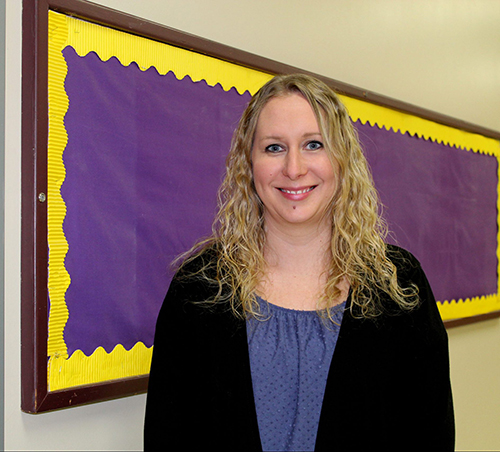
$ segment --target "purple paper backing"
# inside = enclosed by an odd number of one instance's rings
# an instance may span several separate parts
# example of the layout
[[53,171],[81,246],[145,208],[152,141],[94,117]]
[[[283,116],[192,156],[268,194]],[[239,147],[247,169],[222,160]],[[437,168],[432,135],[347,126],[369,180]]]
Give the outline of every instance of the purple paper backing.
[[70,46],[63,53],[68,65],[68,73],[65,86],[70,102],[65,124],[69,139],[64,158],[67,174],[61,192],[67,206],[67,213],[63,227],[69,245],[66,266],[72,281],[65,297],[70,315],[64,334],[69,353],[79,348],[88,355],[101,345],[109,352],[119,343],[129,350],[138,341],[152,346],[156,316],[171,279],[169,266],[174,257],[186,250],[200,237],[209,234],[216,206],[216,194],[224,167],[224,161],[236,123],[250,98],[250,94],[239,95],[235,89],[225,92],[220,86],[210,87],[204,82],[194,83],[187,77],[179,82],[172,73],[162,76],[153,68],[143,72],[134,64],[124,68],[115,57],[103,63],[94,52],[81,59]]
[[385,209],[384,214],[391,232],[388,242],[395,243],[411,251],[420,261],[425,271],[437,300],[441,301],[493,294],[497,292],[497,159],[492,156],[471,152],[411,136],[357,123],[360,138],[373,173],[374,181]]
[[[162,76],[153,68],[143,72],[134,64],[124,68],[115,57],[104,63],[93,52],[81,59],[70,46],[63,51],[68,67],[65,89],[71,102],[64,122],[69,136],[64,158],[67,175],[61,190],[68,209],[63,228],[70,247],[65,264],[72,280],[65,298],[70,314],[64,333],[69,353],[79,349],[89,356],[99,345],[109,352],[119,343],[129,349],[139,341],[152,346],[156,317],[171,278],[169,264],[175,256],[189,248],[199,237],[208,235],[216,206],[216,194],[224,169],[224,162],[234,128],[251,95],[239,95],[234,88],[226,93],[220,86],[210,87],[203,81],[194,83],[187,77],[180,81],[171,73]],[[356,123],[386,211],[386,217],[398,243],[411,251],[421,260],[438,300],[496,293],[496,211],[497,159]]]

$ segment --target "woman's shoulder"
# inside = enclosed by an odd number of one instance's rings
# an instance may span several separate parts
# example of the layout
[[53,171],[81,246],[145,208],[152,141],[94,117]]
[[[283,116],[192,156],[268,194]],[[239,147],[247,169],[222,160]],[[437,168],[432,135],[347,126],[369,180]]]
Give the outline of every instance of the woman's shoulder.
[[184,260],[175,273],[171,281],[160,312],[160,318],[176,319],[175,322],[185,322],[192,323],[207,322],[213,313],[223,311],[223,302],[213,302],[220,290],[219,283],[215,276],[218,254],[215,247],[207,247]]
[[420,264],[416,257],[409,251],[399,246],[393,244],[387,243],[386,246],[386,250],[387,256],[394,264],[405,265],[419,266]]
[[386,255],[389,260],[394,264],[397,270],[399,277],[410,278],[416,274],[423,273],[422,267],[418,259],[409,251],[399,246],[391,244],[386,244]]
[[208,244],[194,251],[183,258],[177,267],[174,279],[183,279],[198,276],[202,274],[206,275],[214,272],[217,264],[219,253],[217,244]]
[[219,253],[217,245],[210,244],[195,251],[194,253],[187,256],[177,269],[170,284],[164,304],[176,303],[180,303],[184,309],[199,311],[203,312],[215,309],[226,309],[225,297],[224,296],[226,287],[218,269]]
[[418,259],[412,253],[405,249],[394,245],[387,245],[387,256],[393,263],[396,267],[398,282],[403,287],[407,287],[410,285],[416,286],[418,295],[419,302],[415,309],[410,311],[417,315],[423,315],[430,316],[436,320],[440,327],[443,325],[439,315],[435,298],[426,275]]

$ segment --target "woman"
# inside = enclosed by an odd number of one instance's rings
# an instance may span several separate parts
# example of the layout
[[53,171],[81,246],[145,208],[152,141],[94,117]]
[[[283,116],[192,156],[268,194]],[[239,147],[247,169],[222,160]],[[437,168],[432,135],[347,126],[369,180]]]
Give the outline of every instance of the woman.
[[385,229],[378,215],[377,195],[354,129],[344,106],[326,84],[306,75],[276,76],[252,98],[238,125],[227,161],[227,173],[220,191],[219,210],[210,239],[199,243],[187,254],[171,284],[158,319],[146,412],[145,450],[201,450],[214,446],[218,451],[299,450],[367,451],[378,447],[388,450],[454,450],[454,427],[446,334],[430,288],[418,261],[407,251],[384,243]]

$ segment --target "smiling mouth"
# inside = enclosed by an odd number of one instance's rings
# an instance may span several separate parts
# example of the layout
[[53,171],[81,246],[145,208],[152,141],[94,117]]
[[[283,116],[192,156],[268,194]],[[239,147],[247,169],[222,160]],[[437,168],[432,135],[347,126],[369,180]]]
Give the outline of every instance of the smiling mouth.
[[311,187],[303,189],[297,190],[291,190],[287,189],[279,188],[280,191],[285,193],[295,195],[304,194],[309,192],[313,190],[317,186],[311,186]]

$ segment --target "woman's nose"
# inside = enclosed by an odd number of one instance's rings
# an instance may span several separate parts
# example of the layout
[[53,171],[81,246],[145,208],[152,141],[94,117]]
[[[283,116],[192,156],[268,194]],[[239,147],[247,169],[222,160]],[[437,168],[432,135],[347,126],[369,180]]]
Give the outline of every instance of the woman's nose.
[[303,155],[298,149],[290,149],[287,154],[285,159],[283,171],[284,175],[288,177],[292,180],[296,180],[307,173],[307,165]]

